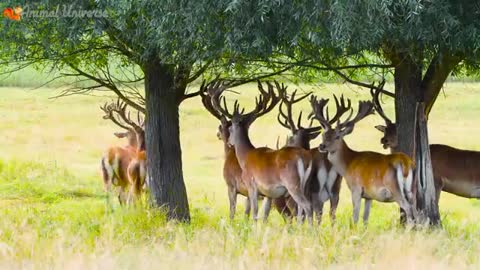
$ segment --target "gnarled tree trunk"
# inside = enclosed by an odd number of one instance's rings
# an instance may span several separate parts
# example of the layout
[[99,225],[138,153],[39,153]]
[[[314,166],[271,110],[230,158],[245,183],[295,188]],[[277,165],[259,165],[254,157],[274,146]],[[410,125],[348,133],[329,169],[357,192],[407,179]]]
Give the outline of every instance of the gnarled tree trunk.
[[417,209],[419,212],[416,220],[421,223],[428,223],[435,226],[441,226],[440,216],[436,196],[434,179],[430,153],[430,147],[428,141],[428,136],[427,121],[425,111],[425,106],[423,102],[417,104],[416,114],[417,114],[416,124],[417,122],[415,139],[416,165],[417,187],[416,197],[417,201]]
[[157,206],[165,208],[169,219],[174,219],[188,222],[190,219],[189,208],[185,184],[183,178],[181,149],[179,133],[179,105],[178,92],[183,93],[185,89],[177,89],[174,80],[174,70],[172,66],[162,64],[157,61],[151,61],[143,66],[145,77],[146,112],[146,138],[147,160],[147,170],[150,180],[150,186],[153,203]]
[[[416,195],[416,207],[419,214],[417,221],[423,223],[428,216],[430,224],[440,224],[440,217],[438,213],[438,205],[436,204],[432,170],[430,158],[426,117],[422,111],[422,118],[417,119],[417,103],[424,100],[422,84],[422,65],[413,61],[408,57],[403,57],[401,62],[398,63],[395,69],[395,107],[398,142],[398,146],[397,150],[406,154],[416,161],[418,176],[413,190]],[[429,180],[428,176],[432,176]],[[433,203],[430,199],[433,198]]]

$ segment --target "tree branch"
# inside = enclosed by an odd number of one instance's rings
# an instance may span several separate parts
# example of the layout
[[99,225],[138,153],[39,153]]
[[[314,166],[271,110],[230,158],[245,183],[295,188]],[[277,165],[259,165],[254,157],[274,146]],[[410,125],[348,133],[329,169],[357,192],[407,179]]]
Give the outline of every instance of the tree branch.
[[335,73],[346,81],[346,82],[366,88],[372,89],[372,88],[381,92],[381,93],[394,98],[395,94],[391,92],[378,87],[372,84],[365,83],[357,81],[352,79],[335,67],[330,67],[326,65],[323,65],[326,67],[319,67],[315,65],[309,64],[304,64],[301,66],[309,67],[318,70],[327,71],[331,71]]
[[422,81],[421,86],[423,92],[423,96],[425,104],[425,113],[428,120],[428,116],[433,106],[444,83],[451,72],[460,62],[464,58],[458,55],[454,55],[449,53],[438,52],[431,61]]
[[72,69],[78,73],[79,74],[63,74],[61,75],[68,76],[79,76],[79,75],[87,78],[97,83],[101,86],[105,87],[111,90],[121,99],[128,105],[137,110],[145,114],[146,112],[145,108],[142,106],[136,103],[124,95],[117,87],[114,83],[103,80],[80,69],[72,64],[68,62],[65,63]]

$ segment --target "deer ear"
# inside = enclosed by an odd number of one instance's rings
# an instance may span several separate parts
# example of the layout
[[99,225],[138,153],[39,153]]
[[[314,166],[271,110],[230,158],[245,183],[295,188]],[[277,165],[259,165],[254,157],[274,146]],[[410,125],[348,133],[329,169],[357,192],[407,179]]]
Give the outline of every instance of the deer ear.
[[224,127],[228,126],[228,120],[223,114],[220,119],[221,121],[221,125],[226,126]]
[[114,135],[119,138],[125,138],[127,136],[127,132],[115,132]]
[[338,131],[337,134],[340,137],[344,137],[344,136],[349,134],[353,132],[354,126],[354,124],[347,124],[343,129]]
[[380,125],[376,125],[375,128],[381,132],[384,133],[386,130],[386,126]]
[[317,131],[319,132],[309,133],[309,135],[308,135],[310,140],[313,140],[318,137],[321,133],[321,131]]

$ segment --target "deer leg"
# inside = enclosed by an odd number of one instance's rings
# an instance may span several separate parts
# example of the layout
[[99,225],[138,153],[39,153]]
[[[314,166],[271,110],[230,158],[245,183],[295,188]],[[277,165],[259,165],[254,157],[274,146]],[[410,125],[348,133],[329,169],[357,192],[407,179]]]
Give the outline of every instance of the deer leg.
[[302,204],[297,204],[297,211],[296,209],[297,217],[297,221],[298,223],[302,223],[304,222],[304,218],[306,213],[304,213],[303,208],[301,205]]
[[339,202],[339,194],[331,193],[330,202],[330,210],[329,215],[330,213],[331,224],[334,225],[336,220],[336,212]]
[[289,222],[291,218],[292,214],[288,206],[288,200],[291,198],[289,197],[281,197],[272,200],[272,203],[281,215],[283,219],[285,222]]
[[361,190],[357,191],[352,191],[352,195],[353,213],[353,220],[354,224],[357,224],[358,222],[361,205],[361,201],[362,197],[361,194]]
[[123,187],[119,187],[118,192],[118,199],[121,206],[124,206],[125,204],[125,193]]
[[251,206],[250,202],[249,197],[246,197],[245,202],[245,215],[247,218],[247,220],[250,215],[251,210]]
[[256,222],[258,219],[258,190],[257,188],[254,184],[250,186],[248,190],[248,194],[250,202],[250,205],[253,212],[252,215],[254,221]]
[[315,213],[318,225],[320,225],[322,220],[323,211],[324,203],[319,199],[320,194],[313,194],[312,199],[312,204],[313,210]]
[[106,206],[107,210],[111,208],[111,200],[112,186],[112,182],[110,180],[106,180],[108,181],[105,181],[105,185],[106,199]]
[[263,222],[266,223],[271,209],[272,199],[268,197],[265,197],[264,206],[263,204],[264,213]]
[[400,207],[400,208],[404,210],[405,215],[407,224],[412,224],[413,222],[414,215],[413,214],[413,209],[412,204],[408,202],[408,201],[402,194],[396,186],[391,187],[396,189],[398,189],[394,191],[396,192],[392,192],[394,199]]
[[107,212],[111,207],[111,198],[112,186],[114,174],[111,168],[111,166],[107,165],[107,163],[106,158],[102,158],[101,164],[102,174],[104,185],[104,189],[106,193],[106,206]]
[[371,207],[372,201],[371,199],[364,199],[364,204],[363,221],[364,225],[367,225],[368,223],[369,216]]
[[310,202],[300,190],[297,186],[293,187],[289,184],[286,188],[293,199],[294,199],[298,206],[297,221],[300,223],[304,222],[303,221],[302,214],[303,210],[307,216],[308,221],[310,225],[313,223],[312,207]]
[[133,206],[134,202],[134,189],[133,185],[130,185],[129,190],[127,194],[127,204],[129,207]]
[[287,206],[290,211],[291,215],[290,217],[292,218],[297,215],[297,206],[295,200],[290,196],[289,195],[286,199]]
[[235,215],[237,198],[237,193],[235,188],[230,186],[228,188],[228,194],[230,206],[230,220],[233,220]]
[[130,206],[132,204],[132,200],[133,194],[132,186],[130,186],[128,191],[127,193],[127,197],[126,202],[127,200],[127,206]]

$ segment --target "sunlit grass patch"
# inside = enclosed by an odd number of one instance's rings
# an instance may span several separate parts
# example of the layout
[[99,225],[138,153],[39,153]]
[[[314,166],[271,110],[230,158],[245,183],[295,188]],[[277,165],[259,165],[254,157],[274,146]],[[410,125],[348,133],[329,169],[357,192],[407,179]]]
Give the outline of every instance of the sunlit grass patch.
[[[329,204],[325,204],[323,222],[320,227],[285,223],[279,214],[273,209],[268,222],[255,224],[244,216],[244,197],[238,196],[237,214],[233,222],[228,219],[228,201],[225,183],[222,177],[223,146],[216,136],[218,121],[202,108],[198,99],[188,100],[181,105],[181,133],[184,176],[187,187],[192,218],[190,225],[167,222],[163,213],[157,209],[120,207],[114,195],[112,208],[107,207],[100,171],[100,157],[108,146],[126,144],[111,134],[119,129],[102,118],[98,105],[110,98],[77,96],[55,100],[47,99],[59,90],[43,89],[32,92],[22,89],[0,88],[0,105],[2,147],[0,154],[0,269],[176,269],[244,269],[287,268],[386,269],[390,268],[415,269],[479,268],[480,202],[443,193],[439,202],[444,225],[442,230],[406,230],[399,225],[398,207],[394,204],[373,203],[368,226],[351,224],[352,207],[348,187],[343,184],[336,224],[332,227],[328,214]],[[443,143],[462,148],[480,149],[476,135],[479,104],[477,84],[448,83],[445,89],[446,98],[440,96],[429,120],[431,141],[437,143]],[[378,116],[371,116],[363,121],[347,139],[354,149],[387,152],[378,144],[381,134],[372,127],[383,122]],[[278,136],[285,136],[288,132],[277,124],[274,113],[256,121],[251,130],[253,144],[274,146]],[[320,86],[300,85],[302,91],[314,90],[316,94],[327,97],[332,93],[344,93],[355,100],[370,98],[368,92],[359,90],[355,93],[350,86],[325,84]],[[229,102],[238,97],[245,106],[253,105],[255,85],[241,86],[242,96],[229,96]],[[386,97],[385,111],[392,116],[393,106]],[[300,107],[308,111],[308,102]]]

